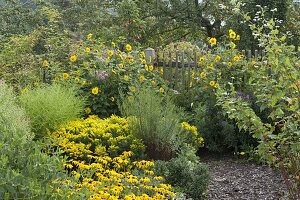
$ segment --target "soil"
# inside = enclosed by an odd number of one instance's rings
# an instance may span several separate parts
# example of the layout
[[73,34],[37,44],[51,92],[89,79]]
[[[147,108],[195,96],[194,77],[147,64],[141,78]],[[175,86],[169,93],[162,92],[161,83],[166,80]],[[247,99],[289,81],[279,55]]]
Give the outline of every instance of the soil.
[[288,200],[286,196],[287,192],[284,182],[279,171],[266,166],[236,158],[231,155],[208,155],[202,156],[201,161],[208,165],[211,177],[211,180],[208,187],[208,192],[206,196],[206,200]]

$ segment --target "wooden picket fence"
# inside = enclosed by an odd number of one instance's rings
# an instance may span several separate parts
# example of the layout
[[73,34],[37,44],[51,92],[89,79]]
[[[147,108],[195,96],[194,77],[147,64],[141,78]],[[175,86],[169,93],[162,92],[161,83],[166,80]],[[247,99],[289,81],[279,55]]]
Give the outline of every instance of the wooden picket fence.
[[[164,79],[168,81],[170,87],[179,92],[188,92],[190,95],[190,85],[194,85],[196,81],[195,78],[192,78],[192,73],[195,74],[199,73],[200,67],[202,67],[198,64],[199,56],[205,55],[204,51],[200,52],[184,51],[175,51],[175,58],[171,55],[170,51],[166,56],[163,52],[161,56],[159,53],[161,52],[156,51],[152,48],[148,48],[144,50],[146,57],[146,61],[151,64],[156,68],[162,68],[163,70],[162,75]],[[241,52],[245,57],[247,59],[254,59],[258,60],[262,59],[265,55],[265,51],[259,50],[253,50],[255,51],[247,50],[242,50]]]

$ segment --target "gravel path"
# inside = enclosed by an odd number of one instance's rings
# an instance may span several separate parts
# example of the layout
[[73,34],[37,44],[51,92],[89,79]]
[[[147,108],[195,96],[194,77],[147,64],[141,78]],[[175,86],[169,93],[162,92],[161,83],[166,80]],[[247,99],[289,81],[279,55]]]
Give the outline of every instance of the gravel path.
[[208,192],[206,200],[285,200],[288,198],[285,197],[286,191],[284,183],[279,172],[268,167],[248,162],[235,159],[231,156],[213,157],[209,156],[200,160],[207,164],[209,168],[211,176],[211,182],[209,183]]

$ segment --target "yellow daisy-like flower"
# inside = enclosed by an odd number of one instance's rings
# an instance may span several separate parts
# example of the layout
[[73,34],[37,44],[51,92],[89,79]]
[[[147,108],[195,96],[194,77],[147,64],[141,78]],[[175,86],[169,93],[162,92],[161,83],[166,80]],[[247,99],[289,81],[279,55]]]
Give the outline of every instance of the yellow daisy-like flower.
[[91,108],[87,107],[89,108],[85,108],[85,112],[86,114],[90,114],[91,112]]
[[91,33],[87,35],[87,38],[90,39],[92,38],[93,34],[91,34]]
[[71,62],[75,62],[77,60],[77,56],[76,55],[72,55],[71,57],[70,55],[70,60]]
[[63,73],[63,79],[68,79],[69,78],[69,74],[67,73]]
[[124,75],[123,79],[126,81],[130,80],[129,79],[129,76],[128,75]]
[[236,34],[231,28],[229,31],[229,35],[230,39],[235,39],[236,38]]
[[165,91],[166,90],[162,87],[160,87],[159,91],[160,93],[164,93]]
[[145,80],[145,76],[143,75],[142,74],[139,78],[139,81],[142,82]]
[[149,71],[153,71],[154,68],[153,65],[150,65],[149,67]]
[[240,58],[237,54],[236,57],[235,55],[233,59],[236,63],[237,62],[241,59]]
[[126,44],[126,49],[127,51],[131,51],[132,50],[132,46],[130,44]]
[[88,46],[86,49],[87,54],[88,52],[89,54],[91,50]]
[[203,56],[199,58],[199,62],[201,63],[201,62],[205,61],[205,56],[204,58]]
[[114,55],[114,52],[112,50],[108,50],[107,54],[108,52],[108,56],[110,56],[110,57]]
[[201,78],[205,78],[206,77],[206,73],[205,72],[201,72],[200,75]]
[[215,38],[211,38],[210,37],[209,42],[211,45],[216,45],[217,41],[217,39]]
[[79,77],[76,77],[74,80],[77,82],[81,81],[80,80]]
[[151,83],[154,87],[156,85],[156,81],[154,80],[152,80]]
[[221,58],[218,54],[215,59],[216,62],[220,62]]
[[236,40],[238,40],[239,42],[240,38],[240,35],[237,35],[235,39]]
[[212,88],[213,87],[215,86],[215,81],[210,81],[209,84]]
[[149,71],[149,66],[148,65],[144,65],[146,66],[144,67],[146,71]]
[[232,62],[228,62],[227,64],[229,67],[233,66]]
[[92,94],[97,95],[99,92],[99,88],[98,87],[94,87],[93,89],[92,87]]
[[119,66],[120,69],[124,69],[125,67],[123,63],[120,63]]
[[46,60],[44,60],[42,66],[45,67],[49,67],[49,62]]

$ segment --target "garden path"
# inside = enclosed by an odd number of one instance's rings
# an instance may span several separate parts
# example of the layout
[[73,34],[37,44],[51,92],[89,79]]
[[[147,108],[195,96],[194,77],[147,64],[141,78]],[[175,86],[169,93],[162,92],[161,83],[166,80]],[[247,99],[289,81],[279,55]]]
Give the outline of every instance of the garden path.
[[286,188],[284,184],[283,180],[278,170],[275,170],[267,166],[261,165],[251,162],[244,161],[240,159],[237,159],[232,156],[228,155],[209,155],[202,157],[202,161],[208,165],[211,176],[211,180],[209,184],[207,197],[205,198],[208,200],[286,200],[285,193],[286,195]]

